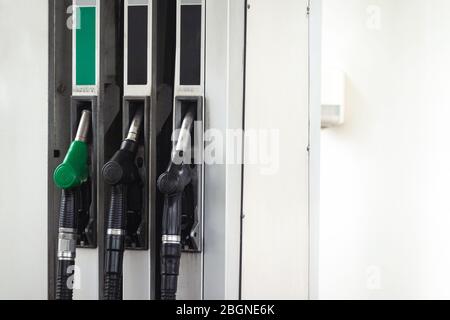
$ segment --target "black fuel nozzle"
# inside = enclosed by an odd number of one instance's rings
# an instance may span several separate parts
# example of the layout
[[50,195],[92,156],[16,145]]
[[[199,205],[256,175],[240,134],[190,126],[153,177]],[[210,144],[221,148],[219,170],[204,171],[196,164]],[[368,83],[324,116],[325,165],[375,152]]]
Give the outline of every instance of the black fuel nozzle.
[[126,226],[127,200],[128,187],[139,179],[138,174],[138,170],[135,162],[138,146],[138,139],[143,122],[144,113],[140,110],[135,115],[130,127],[127,138],[123,142],[120,149],[103,168],[102,172],[105,183],[111,185],[111,197],[110,208],[107,217],[106,244],[104,275],[104,300],[122,300],[123,256],[125,248]]
[[112,186],[122,184],[130,184],[137,180],[138,176],[138,171],[134,162],[139,144],[137,142],[143,121],[143,112],[139,111],[135,116],[130,126],[127,138],[123,141],[120,149],[104,167],[102,171],[103,177],[106,183]]
[[182,210],[183,194],[186,188],[192,181],[191,165],[183,160],[187,158],[191,145],[191,133],[194,122],[194,111],[188,111],[184,118],[176,146],[175,146],[172,154],[172,158],[167,171],[160,176],[158,180],[158,188],[165,196],[162,223],[161,266],[161,300],[176,300],[180,263],[182,248],[181,238],[182,232]]

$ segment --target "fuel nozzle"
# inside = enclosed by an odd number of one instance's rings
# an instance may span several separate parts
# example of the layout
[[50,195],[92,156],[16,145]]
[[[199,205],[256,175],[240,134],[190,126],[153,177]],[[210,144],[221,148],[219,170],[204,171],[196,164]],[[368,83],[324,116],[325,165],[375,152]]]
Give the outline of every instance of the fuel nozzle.
[[135,115],[129,129],[127,137],[123,142],[120,149],[106,165],[104,166],[102,171],[105,182],[110,185],[129,184],[137,179],[137,170],[134,161],[138,147],[138,143],[137,143],[143,122],[143,113],[141,109]]
[[183,201],[183,194],[186,187],[192,182],[192,175],[190,165],[185,163],[184,159],[189,156],[188,152],[190,149],[191,136],[194,120],[194,114],[193,110],[189,110],[186,114],[183,120],[177,143],[174,148],[171,161],[167,171],[160,176],[158,180],[158,187],[161,193],[165,195],[162,223],[161,266],[161,300],[176,300],[182,246],[181,242]]
[[129,129],[127,137],[123,142],[120,149],[113,157],[103,168],[102,174],[105,182],[111,186],[111,198],[109,211],[107,215],[105,264],[104,271],[104,300],[122,300],[123,296],[122,290],[123,268],[123,257],[125,248],[126,226],[126,221],[128,190],[129,186],[138,181],[138,170],[135,162],[138,146],[138,139],[143,123],[144,113],[140,110],[135,115]]
[[79,186],[87,181],[89,172],[88,165],[89,148],[87,142],[91,125],[91,111],[85,110],[82,114],[76,137],[71,145],[63,163],[59,166],[57,168],[54,173],[54,181],[57,186],[62,189],[71,189]]
[[57,265],[56,296],[56,300],[72,300],[73,294],[73,285],[71,279],[75,270],[76,246],[78,238],[78,212],[81,195],[80,186],[87,181],[89,172],[88,167],[88,159],[89,151],[87,142],[91,125],[91,112],[86,110],[82,114],[76,137],[69,150],[63,163],[55,170],[54,177],[55,184],[62,189],[61,202],[59,216],[58,249],[57,255],[58,261]]

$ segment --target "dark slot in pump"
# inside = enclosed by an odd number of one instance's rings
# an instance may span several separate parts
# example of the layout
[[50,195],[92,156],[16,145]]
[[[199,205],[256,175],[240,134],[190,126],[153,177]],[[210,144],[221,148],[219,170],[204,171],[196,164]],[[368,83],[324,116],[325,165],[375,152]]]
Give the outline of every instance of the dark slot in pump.
[[149,182],[148,174],[149,170],[148,165],[147,145],[146,141],[148,137],[145,115],[145,108],[146,104],[145,100],[132,100],[126,102],[124,113],[125,123],[125,128],[129,127],[136,114],[141,113],[144,115],[143,121],[141,129],[141,133],[136,141],[137,145],[136,155],[134,161],[138,174],[137,182],[130,186],[130,191],[128,196],[127,220],[125,246],[127,250],[148,250],[148,195],[148,180]]
[[72,127],[73,136],[75,136],[77,131],[76,124],[80,122],[84,111],[89,111],[91,116],[91,125],[94,130],[89,131],[86,142],[88,147],[88,151],[89,155],[88,160],[88,166],[89,174],[86,182],[81,185],[79,189],[80,194],[78,207],[77,228],[78,235],[77,242],[77,247],[82,248],[97,248],[97,225],[96,204],[94,200],[96,199],[96,186],[95,181],[96,177],[95,160],[95,139],[94,135],[95,127],[95,123],[93,113],[93,102],[88,100],[78,100],[74,102],[72,109],[72,118],[75,119],[73,129]]

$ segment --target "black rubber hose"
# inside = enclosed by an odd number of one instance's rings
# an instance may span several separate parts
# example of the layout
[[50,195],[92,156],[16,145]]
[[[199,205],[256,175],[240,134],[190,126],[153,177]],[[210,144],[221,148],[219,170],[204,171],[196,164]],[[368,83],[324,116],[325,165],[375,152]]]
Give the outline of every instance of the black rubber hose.
[[[161,300],[176,300],[176,296],[178,284],[178,280],[182,247],[180,241],[169,241],[163,241],[161,247]],[[171,195],[166,195],[164,206],[162,229],[162,234],[181,237],[182,193]]]
[[59,218],[59,228],[72,229],[77,229],[77,196],[76,198],[77,192],[74,188],[70,190],[63,190],[61,197],[61,202]]
[[106,241],[105,264],[104,293],[104,300],[122,300],[123,296],[122,292],[123,264],[123,260],[125,244],[126,212],[126,198],[127,188],[123,185],[112,186],[110,209],[107,218],[107,230]]
[[60,213],[59,216],[59,227],[58,260],[56,286],[56,300],[73,300],[73,281],[75,262],[76,238],[78,202],[78,189],[73,189],[71,190],[62,190]]
[[73,300],[73,289],[71,289],[72,282],[72,278],[70,278],[74,276],[74,272],[70,273],[70,269],[74,271],[75,262],[66,260],[58,260],[58,272],[56,282],[56,300],[69,301]]
[[191,172],[189,166],[183,165],[176,165],[172,164],[166,172],[159,177],[158,182],[158,188],[165,196],[162,221],[162,227],[161,232],[162,236],[162,240],[160,256],[161,262],[161,300],[176,300],[181,254],[182,250],[181,237],[182,231],[183,193],[186,187],[191,181]]

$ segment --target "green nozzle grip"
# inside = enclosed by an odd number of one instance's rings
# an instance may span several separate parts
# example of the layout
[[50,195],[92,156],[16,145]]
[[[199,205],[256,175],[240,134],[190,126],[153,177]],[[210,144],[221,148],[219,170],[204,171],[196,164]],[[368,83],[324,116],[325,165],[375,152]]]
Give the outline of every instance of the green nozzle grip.
[[54,173],[54,181],[57,186],[62,189],[71,189],[79,186],[83,183],[87,181],[89,173],[88,162],[88,152],[89,154],[88,146],[85,142],[76,141],[72,143],[72,144],[69,150],[63,163],[59,166],[57,168]]

